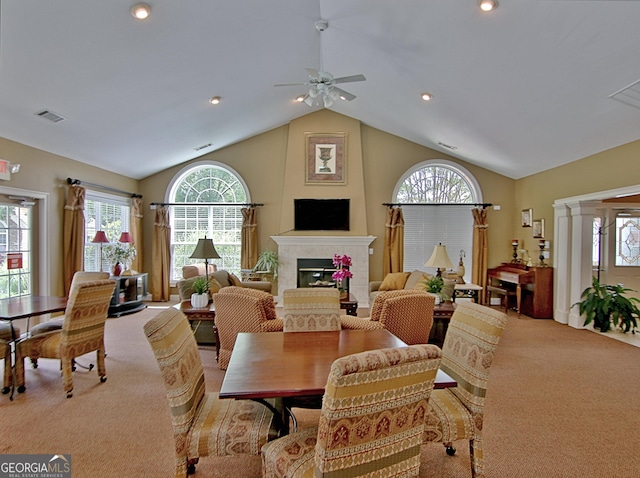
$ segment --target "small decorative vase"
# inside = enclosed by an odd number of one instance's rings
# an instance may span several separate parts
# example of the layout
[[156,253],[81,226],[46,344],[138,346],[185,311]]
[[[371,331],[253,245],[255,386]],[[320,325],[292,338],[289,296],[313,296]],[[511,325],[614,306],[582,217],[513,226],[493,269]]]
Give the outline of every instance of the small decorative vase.
[[114,265],[113,274],[115,276],[120,276],[122,272],[122,267],[120,263],[118,262]]
[[348,292],[346,289],[340,288],[340,298],[341,300],[349,298],[348,297]]
[[206,294],[201,294],[193,293],[190,300],[192,307],[197,309],[201,308],[205,308],[208,304],[208,295]]

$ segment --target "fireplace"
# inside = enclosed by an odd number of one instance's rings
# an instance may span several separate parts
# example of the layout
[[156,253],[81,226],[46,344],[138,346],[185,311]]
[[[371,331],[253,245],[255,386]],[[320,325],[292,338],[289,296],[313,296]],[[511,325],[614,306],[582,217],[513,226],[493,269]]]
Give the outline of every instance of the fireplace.
[[356,298],[360,307],[369,308],[369,245],[377,238],[373,236],[271,236],[278,246],[279,267],[278,272],[278,300],[281,304],[281,295],[283,290],[290,289],[298,287],[298,259],[320,258],[329,261],[330,267],[335,270],[330,258],[333,258],[334,254],[349,255],[353,261],[350,270],[353,275],[349,284],[349,290]]
[[[333,273],[337,270],[333,263],[332,259],[297,258],[297,288],[314,287],[335,287],[338,285],[332,277]],[[343,289],[349,292],[349,280],[347,277],[342,284]]]

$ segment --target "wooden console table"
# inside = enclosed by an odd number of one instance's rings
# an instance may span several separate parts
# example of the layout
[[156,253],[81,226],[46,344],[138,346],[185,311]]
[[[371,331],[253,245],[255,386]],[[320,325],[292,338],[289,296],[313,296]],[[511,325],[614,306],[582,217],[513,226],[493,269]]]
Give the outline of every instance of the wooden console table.
[[109,306],[108,313],[108,317],[118,317],[125,314],[130,314],[146,308],[146,305],[142,302],[147,294],[147,273],[139,273],[141,274],[114,276],[111,277],[116,283],[112,298]]
[[216,358],[219,351],[219,341],[217,328],[215,324],[215,310],[214,305],[211,301],[206,308],[193,308],[188,300],[172,306],[184,313],[191,325],[195,335],[200,327],[212,327],[213,341],[197,340],[198,344],[203,345],[216,345]]
[[448,328],[449,322],[455,310],[455,303],[451,302],[444,302],[435,306],[434,311],[434,321],[430,332],[429,343],[442,347]]

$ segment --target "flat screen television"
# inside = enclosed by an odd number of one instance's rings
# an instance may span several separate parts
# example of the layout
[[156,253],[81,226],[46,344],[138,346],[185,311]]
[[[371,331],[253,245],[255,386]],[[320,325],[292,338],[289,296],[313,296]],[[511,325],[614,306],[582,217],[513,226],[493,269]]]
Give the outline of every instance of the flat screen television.
[[305,231],[314,230],[318,231],[335,230],[341,230],[346,231],[350,230],[350,199],[294,199],[294,229],[297,231]]

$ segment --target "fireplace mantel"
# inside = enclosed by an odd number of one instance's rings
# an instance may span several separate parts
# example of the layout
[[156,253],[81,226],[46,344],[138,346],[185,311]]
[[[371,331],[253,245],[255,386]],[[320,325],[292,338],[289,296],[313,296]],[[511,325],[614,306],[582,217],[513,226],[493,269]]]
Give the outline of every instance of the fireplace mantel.
[[350,281],[350,290],[355,296],[359,303],[359,307],[369,307],[369,292],[368,288],[369,276],[369,246],[375,240],[377,236],[270,236],[278,246],[278,257],[279,261],[278,274],[278,300],[281,304],[281,291],[297,287],[297,258],[333,258],[333,254],[348,255],[352,258],[352,265],[350,269],[353,275]]

